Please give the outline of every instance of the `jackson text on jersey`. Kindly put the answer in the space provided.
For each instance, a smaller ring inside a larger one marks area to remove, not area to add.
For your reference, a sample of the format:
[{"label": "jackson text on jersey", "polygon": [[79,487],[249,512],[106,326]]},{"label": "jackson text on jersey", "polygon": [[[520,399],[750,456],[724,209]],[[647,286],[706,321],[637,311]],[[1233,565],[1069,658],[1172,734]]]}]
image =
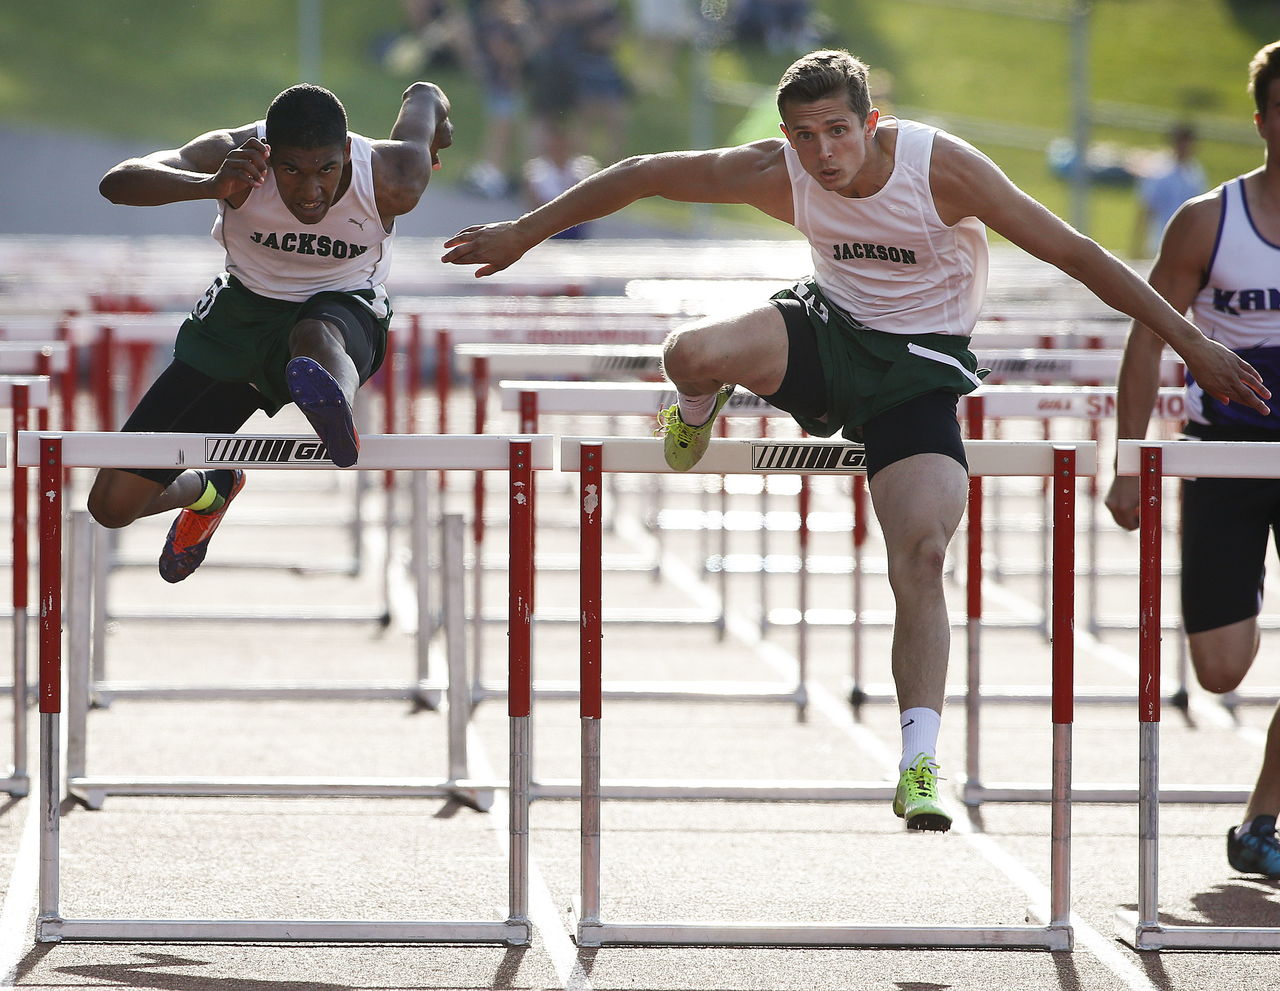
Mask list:
[{"label": "jackson text on jersey", "polygon": [[837,261],[856,259],[878,260],[911,265],[917,264],[916,253],[911,249],[868,242],[844,242],[832,244],[832,257]]},{"label": "jackson text on jersey", "polygon": [[340,259],[358,257],[368,251],[368,245],[361,245],[324,235],[302,232],[266,233],[255,231],[251,238],[252,242],[271,249],[300,254],[312,254],[323,257],[331,256]]}]

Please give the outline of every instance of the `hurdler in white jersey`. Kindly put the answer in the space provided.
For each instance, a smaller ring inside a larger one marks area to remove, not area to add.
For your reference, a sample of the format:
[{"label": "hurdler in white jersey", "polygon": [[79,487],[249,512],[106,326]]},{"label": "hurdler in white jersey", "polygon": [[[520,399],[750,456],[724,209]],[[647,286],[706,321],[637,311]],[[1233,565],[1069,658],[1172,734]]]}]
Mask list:
[{"label": "hurdler in white jersey", "polygon": [[[400,112],[387,140],[375,141],[349,131],[345,108],[331,91],[307,83],[291,87],[274,98],[263,121],[202,134],[181,147],[122,162],[104,176],[100,189],[111,202],[142,207],[195,199],[213,199],[219,211],[211,234],[226,248],[225,271],[216,277],[176,334],[173,360],[152,385],[122,427],[125,431],[218,434],[235,433],[258,411],[271,415],[292,402],[316,431],[318,455],[343,468],[357,463],[360,443],[352,414],[357,390],[377,370],[384,357],[390,310],[385,288],[395,218],[415,207],[452,136],[448,100],[436,85],[418,81],[402,93]],[[142,517],[180,508],[160,556],[159,573],[168,582],[183,581],[201,564],[214,531],[246,480],[240,469],[190,470],[103,468],[89,495],[89,510],[102,525],[121,528]]]},{"label": "hurdler in white jersey", "polygon": [[611,165],[515,221],[466,228],[445,242],[445,262],[476,266],[479,277],[497,274],[555,232],[610,214],[643,197],[658,196],[680,202],[745,204],[801,231],[811,244],[814,277],[738,313],[704,319],[674,331],[664,344],[663,365],[680,398],[659,417],[668,466],[691,470],[709,446],[714,420],[735,388],[744,388],[789,412],[808,432],[862,439],[872,502],[883,533],[895,608],[891,663],[901,712],[902,754],[893,810],[912,829],[946,831],[952,819],[937,789],[937,745],[949,651],[949,618],[941,566],[969,494],[964,446],[956,416],[957,398],[980,384],[976,361],[967,347],[987,281],[987,227],[1073,276],[1113,305],[1147,321],[1216,392],[1262,407],[1257,376],[1239,356],[1207,340],[1126,266],[1018,189],[991,160],[963,141],[918,123],[883,119],[871,103],[865,64],[842,50],[806,54],[785,71],[776,90],[782,136],[725,148],[639,155]]},{"label": "hurdler in white jersey", "polygon": [[[1210,338],[1250,361],[1273,391],[1280,382],[1280,40],[1259,50],[1249,67],[1254,126],[1264,145],[1263,165],[1183,204],[1165,229],[1149,281],[1177,310],[1189,310],[1197,326]],[[1273,477],[1219,477],[1211,473],[1181,480],[1179,567],[1181,620],[1192,665],[1201,688],[1215,694],[1233,693],[1244,680],[1267,638],[1259,622],[1269,548],[1280,536],[1280,479]],[[1239,824],[1226,830],[1226,860],[1232,872],[1280,878],[1280,841],[1275,830],[1280,808],[1280,706],[1276,706],[1262,740],[1242,747],[1241,764],[1254,764],[1261,749],[1257,778]],[[1188,380],[1186,437],[1192,441],[1280,442],[1280,416],[1223,399],[1193,371]],[[1157,390],[1163,342],[1136,321],[1127,339],[1117,389],[1117,437],[1122,440],[1145,439]],[[1132,531],[1141,524],[1141,494],[1137,477],[1116,475],[1105,502],[1117,524]],[[1205,772],[1222,776],[1216,765]],[[1249,458],[1248,445],[1238,455]]]}]

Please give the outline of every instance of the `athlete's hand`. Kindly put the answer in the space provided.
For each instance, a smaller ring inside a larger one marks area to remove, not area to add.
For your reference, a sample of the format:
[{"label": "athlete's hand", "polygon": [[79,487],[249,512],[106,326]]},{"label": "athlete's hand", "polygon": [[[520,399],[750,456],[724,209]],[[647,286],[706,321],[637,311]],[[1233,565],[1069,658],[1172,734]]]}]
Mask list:
[{"label": "athlete's hand", "polygon": [[1136,476],[1116,476],[1111,485],[1105,499],[1105,504],[1117,524],[1124,529],[1132,531],[1138,528],[1139,520],[1140,479]]},{"label": "athlete's hand", "polygon": [[444,243],[444,248],[449,249],[440,259],[445,263],[480,266],[474,274],[478,279],[504,270],[519,259],[531,246],[519,234],[515,220],[491,224],[471,226],[456,234]]},{"label": "athlete's hand", "polygon": [[240,194],[245,194],[263,184],[267,173],[270,151],[269,146],[255,137],[250,137],[244,144],[228,153],[218,171],[212,178],[210,186],[214,199],[229,199]]},{"label": "athlete's hand", "polygon": [[1234,352],[1217,342],[1204,338],[1195,353],[1182,355],[1190,374],[1206,393],[1225,403],[1237,402],[1250,407],[1263,415],[1270,415],[1271,411],[1265,400],[1271,397],[1259,373],[1247,362]]}]

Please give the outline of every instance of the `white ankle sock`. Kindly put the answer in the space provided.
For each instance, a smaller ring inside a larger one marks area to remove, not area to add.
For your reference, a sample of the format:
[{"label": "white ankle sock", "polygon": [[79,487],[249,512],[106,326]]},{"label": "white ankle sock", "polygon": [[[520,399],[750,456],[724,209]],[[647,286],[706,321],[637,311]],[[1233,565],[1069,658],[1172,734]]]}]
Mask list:
[{"label": "white ankle sock", "polygon": [[718,393],[696,396],[687,396],[678,392],[678,403],[681,420],[688,426],[702,426],[710,418]]},{"label": "white ankle sock", "polygon": [[900,772],[905,771],[916,759],[922,753],[933,759],[936,755],[941,716],[939,712],[927,707],[915,707],[904,710],[901,714],[900,721],[903,748],[899,768]]}]

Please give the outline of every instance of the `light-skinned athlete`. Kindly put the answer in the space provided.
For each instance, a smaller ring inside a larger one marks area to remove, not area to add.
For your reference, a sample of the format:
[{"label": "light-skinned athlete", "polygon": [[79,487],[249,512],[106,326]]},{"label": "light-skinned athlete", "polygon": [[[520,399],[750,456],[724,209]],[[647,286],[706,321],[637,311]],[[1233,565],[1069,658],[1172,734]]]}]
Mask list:
[{"label": "light-skinned athlete", "polygon": [[953,819],[937,793],[937,746],[949,649],[949,622],[942,581],[945,552],[964,510],[968,484],[967,465],[956,415],[957,397],[980,385],[977,363],[967,345],[985,293],[988,263],[986,226],[1081,281],[1105,302],[1140,319],[1171,344],[1215,394],[1266,412],[1259,374],[1230,350],[1208,341],[1129,268],[1017,188],[989,158],[956,137],[915,122],[884,118],[870,106],[866,65],[845,51],[818,51],[798,59],[783,75],[776,93],[783,137],[728,148],[638,156],[612,165],[514,222],[467,228],[446,242],[445,262],[478,266],[476,276],[492,276],[559,230],[612,213],[645,196],[689,202],[745,203],[802,231],[811,244],[815,276],[737,316],[702,320],[672,333],[664,345],[664,368],[680,399],[661,415],[667,461],[677,471],[692,468],[707,446],[712,421],[736,383],[786,410],[810,433],[864,442],[873,504],[886,542],[889,578],[896,605],[892,657],[904,741],[894,810],[911,829],[947,830]]},{"label": "light-skinned athlete", "polygon": [[[356,391],[380,367],[392,308],[385,289],[395,218],[415,208],[452,137],[448,100],[436,84],[417,81],[406,90],[389,140],[373,140],[348,131],[345,108],[335,95],[322,87],[299,83],[276,96],[263,121],[202,134],[179,149],[160,151],[116,165],[101,181],[100,190],[113,203],[144,207],[198,199],[216,200],[218,212],[211,235],[226,248],[226,265],[178,331],[173,358],[124,424],[123,431],[234,433],[260,408],[270,416],[292,401],[308,418],[334,464],[346,468],[358,460],[359,440],[353,417]],[[88,497],[89,512],[105,527],[124,527],[141,517],[180,508],[159,559],[160,574],[170,583],[184,580],[202,563],[215,530],[245,481],[242,470],[102,469]]]},{"label": "light-skinned athlete", "polygon": [[[1255,104],[1254,123],[1264,143],[1264,165],[1184,204],[1168,225],[1148,281],[1179,313],[1190,309],[1194,323],[1213,339],[1248,357],[1272,389],[1280,385],[1280,44],[1261,48],[1249,66],[1249,90]],[[1234,691],[1251,667],[1261,645],[1258,618],[1269,535],[1280,541],[1280,480],[1196,478],[1182,482],[1181,605],[1191,659],[1199,684],[1212,693]],[[1272,715],[1258,777],[1240,824],[1227,832],[1227,862],[1237,871],[1280,878],[1280,845],[1275,834],[1280,809],[1280,706]],[[1136,320],[1127,340],[1118,383],[1117,435],[1125,439],[1145,438],[1158,386],[1158,365],[1164,342]],[[1193,371],[1187,389],[1186,439],[1280,442],[1280,416],[1260,416],[1247,406],[1221,404]],[[1107,494],[1107,505],[1116,521],[1128,530],[1138,527],[1139,479],[1117,476]]]}]

